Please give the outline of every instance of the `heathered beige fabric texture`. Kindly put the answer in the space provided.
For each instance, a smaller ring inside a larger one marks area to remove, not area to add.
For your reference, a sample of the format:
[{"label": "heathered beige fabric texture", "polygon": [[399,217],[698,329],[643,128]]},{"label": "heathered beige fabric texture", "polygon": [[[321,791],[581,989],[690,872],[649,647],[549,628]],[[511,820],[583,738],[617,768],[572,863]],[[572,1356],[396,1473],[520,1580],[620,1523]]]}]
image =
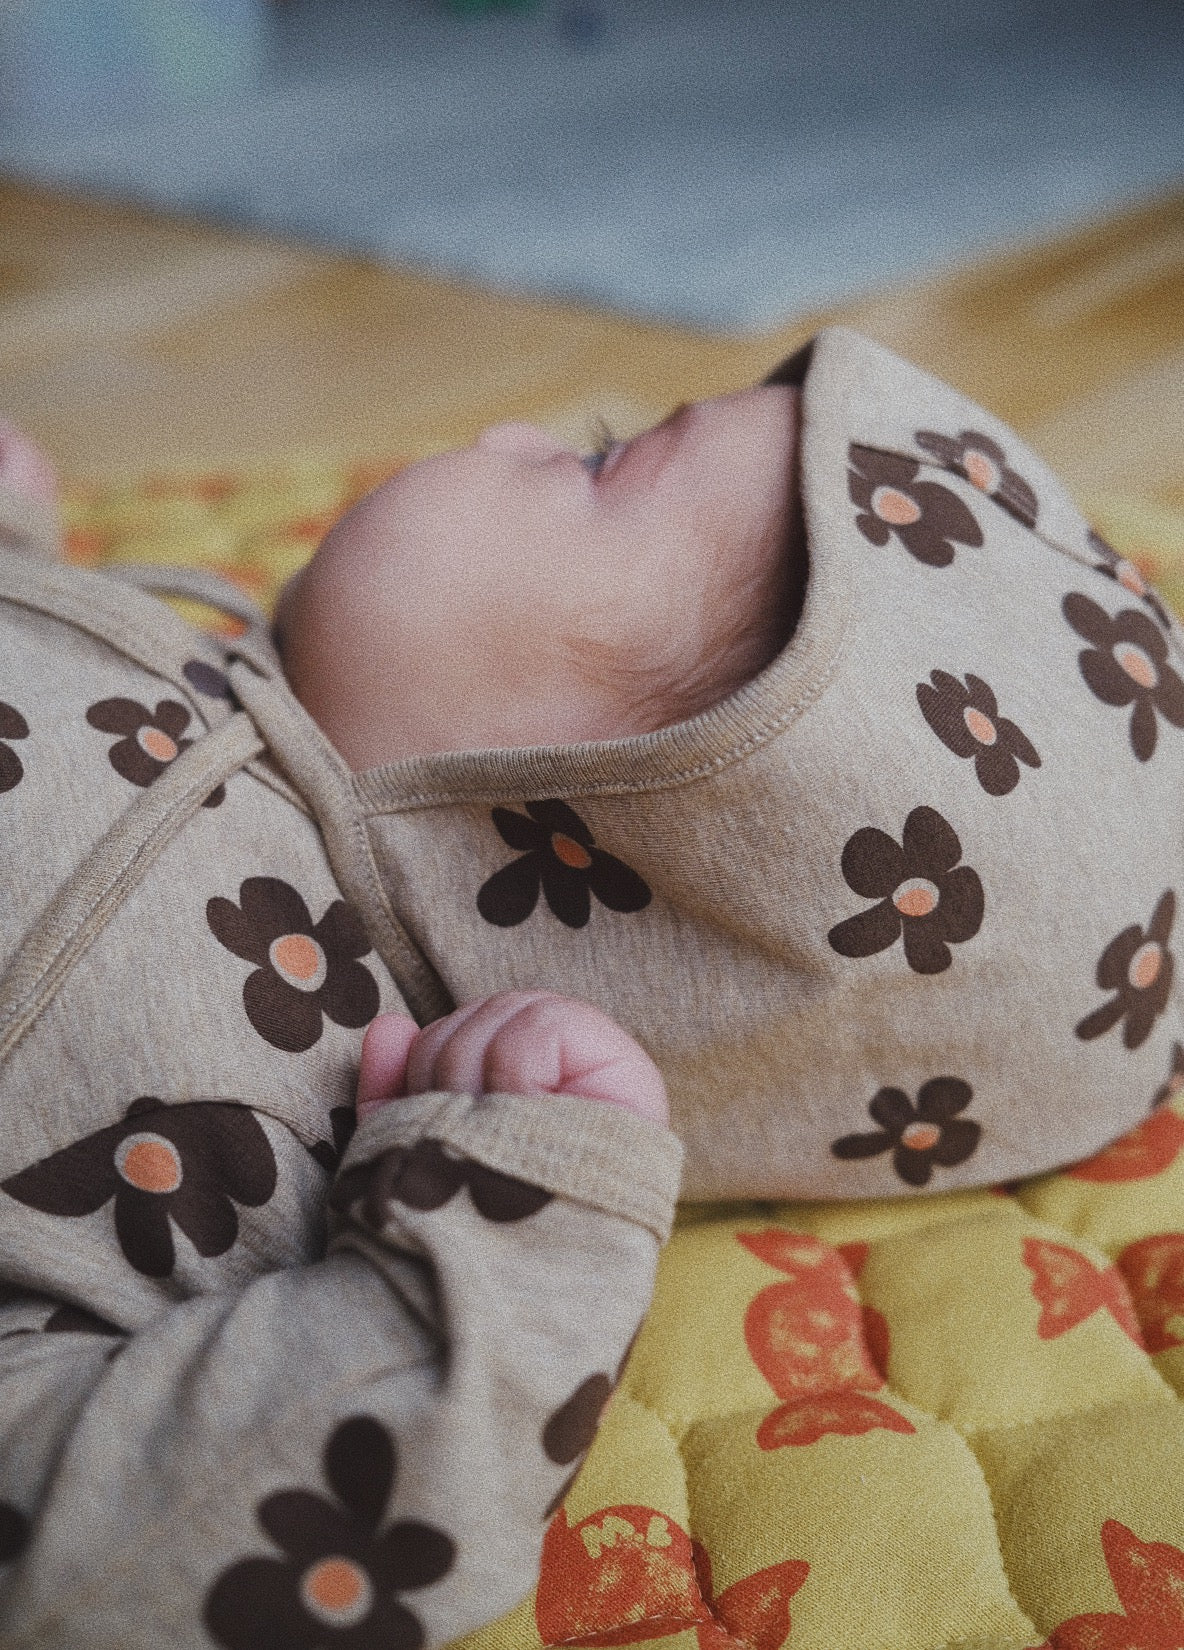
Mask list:
[{"label": "heathered beige fabric texture", "polygon": [[1094,536],[1055,476],[1006,426],[956,392],[851,332],[835,328],[816,339],[803,384],[802,480],[810,565],[804,612],[792,642],[761,676],[697,719],[640,738],[559,749],[425,756],[357,778],[379,872],[402,922],[453,1000],[492,988],[547,986],[596,1002],[643,1041],[664,1072],[686,1154],[686,1197],[869,1198],[1005,1182],[1086,1157],[1142,1120],[1168,1074],[1184,1029],[1172,957],[1184,810],[1184,688],[1177,632],[1137,574]]},{"label": "heathered beige fabric texture", "polygon": [[595,1000],[641,1038],[665,1070],[693,1197],[860,1198],[1008,1181],[1092,1154],[1146,1116],[1184,1039],[1173,963],[1184,691],[1176,635],[1154,597],[1090,530],[1041,461],[981,408],[851,333],[831,330],[800,367],[809,584],[798,633],[764,674],[702,717],[640,739],[560,749],[436,755],[353,776],[290,694],[262,626],[232,644],[199,635],[134,583],[34,563],[35,531],[0,559],[0,793],[8,855],[0,900],[0,1004],[11,1042],[0,1072],[0,1253],[10,1296],[0,1310],[0,1542],[9,1558],[0,1614],[17,1645],[251,1645],[265,1618],[295,1641],[383,1604],[394,1637],[412,1613],[433,1645],[505,1610],[532,1582],[543,1514],[570,1470],[646,1302],[678,1175],[673,1138],[611,1109],[514,1097],[429,1096],[366,1121],[343,1156],[363,1019],[405,1001],[421,1021],[495,989],[540,985]]},{"label": "heathered beige fabric texture", "polygon": [[61,530],[56,511],[52,507],[13,491],[8,485],[0,480],[0,547],[17,550],[26,554],[52,559],[59,558],[61,551]]},{"label": "heathered beige fabric texture", "polygon": [[439,1645],[511,1608],[534,1583],[546,1514],[579,1462],[650,1296],[658,1248],[672,1220],[681,1152],[675,1137],[617,1108],[557,1097],[425,1095],[374,1114],[349,1141],[361,1030],[375,1012],[404,1005],[389,962],[406,970],[407,943],[373,885],[363,831],[349,824],[353,790],[335,758],[318,766],[309,798],[300,795],[246,711],[231,700],[228,676],[259,687],[279,665],[259,625],[228,653],[135,583],[51,565],[52,539],[0,552],[0,1118],[0,1638],[6,1646],[126,1650],[312,1642],[361,1622],[384,1643]]}]

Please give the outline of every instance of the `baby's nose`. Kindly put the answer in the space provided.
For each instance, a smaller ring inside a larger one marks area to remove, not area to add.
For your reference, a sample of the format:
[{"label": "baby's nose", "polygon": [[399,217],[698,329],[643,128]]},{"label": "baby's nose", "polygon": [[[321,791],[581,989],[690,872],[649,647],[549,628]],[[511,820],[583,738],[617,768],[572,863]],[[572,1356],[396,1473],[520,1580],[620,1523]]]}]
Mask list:
[{"label": "baby's nose", "polygon": [[538,427],[529,423],[512,421],[497,424],[489,427],[478,436],[476,443],[478,447],[491,450],[541,456],[553,456],[571,451],[565,444]]}]

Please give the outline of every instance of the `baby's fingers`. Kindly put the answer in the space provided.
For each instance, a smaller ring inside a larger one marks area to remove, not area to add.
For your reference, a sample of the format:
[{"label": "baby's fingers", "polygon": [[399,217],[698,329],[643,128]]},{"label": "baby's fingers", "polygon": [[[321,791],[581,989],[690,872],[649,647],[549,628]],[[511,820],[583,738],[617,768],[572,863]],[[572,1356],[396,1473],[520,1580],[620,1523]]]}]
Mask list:
[{"label": "baby's fingers", "polygon": [[19,494],[49,505],[57,504],[59,490],[56,471],[47,454],[11,420],[0,416],[0,481]]},{"label": "baby's fingers", "polygon": [[465,1005],[421,1030],[406,1016],[386,1015],[373,1022],[365,1037],[359,1083],[359,1117],[391,1097],[438,1091],[479,1095],[495,1092],[523,1094],[562,1094],[619,1105],[659,1124],[667,1121],[667,1099],[661,1072],[637,1042],[617,1023],[594,1006],[541,990],[506,991]]},{"label": "baby's fingers", "polygon": [[416,1022],[406,1014],[386,1013],[372,1021],[365,1034],[362,1047],[355,1108],[359,1119],[403,1093],[408,1054],[419,1032]]},{"label": "baby's fingers", "polygon": [[421,1033],[410,1053],[406,1080],[407,1092],[414,1093],[435,1089],[478,1095],[488,1092],[490,1086],[485,1077],[485,1059],[490,1042],[499,1035],[505,1024],[529,1005],[548,994],[536,991],[509,991],[466,1005],[444,1019],[433,1023]]},{"label": "baby's fingers", "polygon": [[490,1044],[484,1063],[484,1085],[487,1091],[564,1094],[619,1105],[653,1121],[665,1124],[668,1113],[666,1090],[660,1071],[638,1043],[606,1014],[587,1003],[547,995],[525,1005],[504,1024]]}]

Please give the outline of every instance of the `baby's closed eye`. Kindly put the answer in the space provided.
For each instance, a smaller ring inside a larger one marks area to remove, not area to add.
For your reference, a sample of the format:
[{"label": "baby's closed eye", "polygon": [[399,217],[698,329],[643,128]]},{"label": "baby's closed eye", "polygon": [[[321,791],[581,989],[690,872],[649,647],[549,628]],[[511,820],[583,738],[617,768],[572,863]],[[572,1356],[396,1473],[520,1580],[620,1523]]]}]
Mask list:
[{"label": "baby's closed eye", "polygon": [[593,449],[582,457],[582,463],[594,475],[599,473],[610,453],[621,444],[603,420],[598,419]]}]

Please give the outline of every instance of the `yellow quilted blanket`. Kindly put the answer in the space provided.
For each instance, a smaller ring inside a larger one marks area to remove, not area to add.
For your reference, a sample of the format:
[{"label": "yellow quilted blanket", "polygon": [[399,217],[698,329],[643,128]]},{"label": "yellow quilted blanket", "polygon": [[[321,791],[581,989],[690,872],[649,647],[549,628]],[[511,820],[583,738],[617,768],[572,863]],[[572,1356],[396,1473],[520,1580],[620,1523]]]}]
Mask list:
[{"label": "yellow quilted blanket", "polygon": [[[539,1588],[513,1615],[465,1641],[464,1650],[539,1650],[539,1646],[656,1643],[677,1650],[1014,1650],[1043,1643],[1057,1650],[1182,1650],[1184,1636],[1184,1049],[1177,1047],[1154,1110],[1132,1135],[1076,1168],[1004,1189],[853,1204],[686,1208],[663,1258],[654,1305],[587,1460],[547,1530]],[[228,573],[267,604],[342,508],[391,466],[290,466],[244,476],[150,479],[128,488],[73,489],[67,500],[70,555],[85,562],[127,558],[191,562]],[[1184,510],[1114,497],[1089,501],[1100,528],[1184,609]]]}]

